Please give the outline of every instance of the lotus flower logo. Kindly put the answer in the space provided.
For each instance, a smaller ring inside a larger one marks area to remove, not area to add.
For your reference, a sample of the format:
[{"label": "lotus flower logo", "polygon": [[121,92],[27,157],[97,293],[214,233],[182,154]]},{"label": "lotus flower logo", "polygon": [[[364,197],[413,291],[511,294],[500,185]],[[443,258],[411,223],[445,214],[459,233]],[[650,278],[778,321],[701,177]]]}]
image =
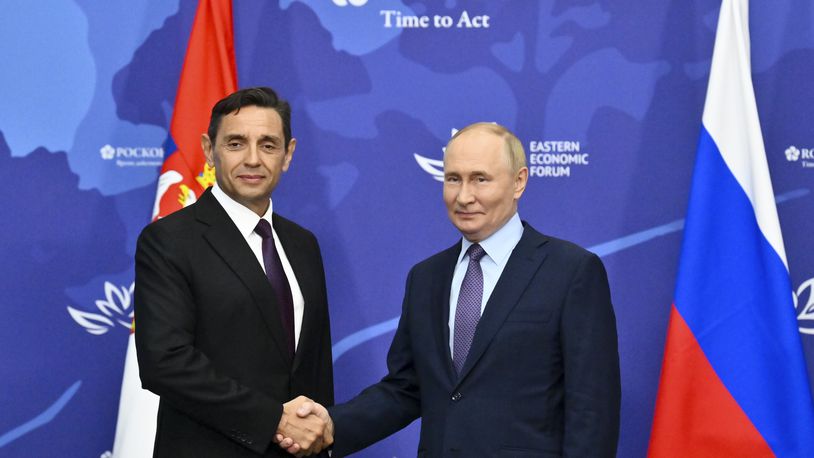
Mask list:
[{"label": "lotus flower logo", "polygon": [[814,335],[814,330],[813,326],[810,322],[814,321],[814,278],[810,278],[799,286],[796,292],[793,292],[793,297],[795,308],[798,314],[797,318],[800,332],[807,334]]},{"label": "lotus flower logo", "polygon": [[785,151],[785,155],[787,159],[787,161],[791,162],[796,161],[799,159],[800,155],[800,151],[797,147],[793,146],[789,146]]},{"label": "lotus flower logo", "polygon": [[105,282],[104,286],[105,294],[105,299],[100,299],[95,302],[97,309],[102,313],[95,313],[78,310],[68,305],[67,309],[72,318],[89,333],[95,335],[101,335],[116,327],[116,323],[129,330],[133,320],[133,310],[132,297],[134,289],[134,283],[128,288],[124,286],[119,287],[109,282]]}]

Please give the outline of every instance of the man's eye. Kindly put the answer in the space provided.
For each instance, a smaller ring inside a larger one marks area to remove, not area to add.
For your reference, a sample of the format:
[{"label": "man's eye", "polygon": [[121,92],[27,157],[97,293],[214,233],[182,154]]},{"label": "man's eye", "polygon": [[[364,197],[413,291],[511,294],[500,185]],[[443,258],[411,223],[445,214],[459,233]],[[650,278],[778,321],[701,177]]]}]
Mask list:
[{"label": "man's eye", "polygon": [[228,148],[233,149],[239,148],[241,145],[241,143],[237,142],[228,142],[227,145]]},{"label": "man's eye", "polygon": [[453,176],[447,176],[446,178],[445,176],[445,181],[450,183],[454,183],[458,181],[458,178]]}]

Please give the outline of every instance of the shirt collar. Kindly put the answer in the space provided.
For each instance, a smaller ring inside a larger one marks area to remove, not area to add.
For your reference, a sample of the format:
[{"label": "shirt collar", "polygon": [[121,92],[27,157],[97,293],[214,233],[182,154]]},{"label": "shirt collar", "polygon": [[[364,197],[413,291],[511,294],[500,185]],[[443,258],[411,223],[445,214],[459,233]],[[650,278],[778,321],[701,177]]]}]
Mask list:
[{"label": "shirt collar", "polygon": [[[523,234],[523,226],[518,213],[515,213],[501,228],[484,240],[479,243],[489,257],[498,265],[504,264]],[[458,264],[462,261],[470,246],[475,244],[463,237],[461,251],[458,258]]]},{"label": "shirt collar", "polygon": [[[217,200],[237,227],[240,233],[247,239],[253,233],[261,217],[248,208],[228,196],[216,182],[212,189],[212,194]],[[267,220],[271,225],[272,221],[273,202],[269,198],[269,206],[262,218]]]}]

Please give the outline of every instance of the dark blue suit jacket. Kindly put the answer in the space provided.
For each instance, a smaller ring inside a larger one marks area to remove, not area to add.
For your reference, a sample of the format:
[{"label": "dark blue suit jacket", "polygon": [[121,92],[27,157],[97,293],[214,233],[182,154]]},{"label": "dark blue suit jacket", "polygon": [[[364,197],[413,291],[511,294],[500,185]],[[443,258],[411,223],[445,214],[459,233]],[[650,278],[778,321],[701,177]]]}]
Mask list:
[{"label": "dark blue suit jacket", "polygon": [[329,409],[335,424],[334,456],[353,453],[401,429],[420,416],[422,420],[418,457],[545,457],[568,456],[603,457],[615,455],[619,433],[620,380],[615,317],[612,307],[606,273],[599,257],[573,244],[543,235],[524,223],[524,231],[487,303],[462,373],[457,377],[450,358],[448,320],[451,282],[460,247],[460,243],[416,265],[408,276],[401,318],[388,354],[388,375],[347,403]]}]

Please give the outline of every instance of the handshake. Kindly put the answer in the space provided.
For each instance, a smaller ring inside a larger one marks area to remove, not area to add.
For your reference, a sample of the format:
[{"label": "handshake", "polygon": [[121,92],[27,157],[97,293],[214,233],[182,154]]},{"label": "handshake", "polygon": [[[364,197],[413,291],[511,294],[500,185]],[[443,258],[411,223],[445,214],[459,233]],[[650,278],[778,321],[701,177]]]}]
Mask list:
[{"label": "handshake", "polygon": [[334,426],[326,408],[306,397],[300,396],[283,405],[283,413],[274,440],[279,446],[295,456],[309,456],[318,453],[333,444],[333,436]]}]

